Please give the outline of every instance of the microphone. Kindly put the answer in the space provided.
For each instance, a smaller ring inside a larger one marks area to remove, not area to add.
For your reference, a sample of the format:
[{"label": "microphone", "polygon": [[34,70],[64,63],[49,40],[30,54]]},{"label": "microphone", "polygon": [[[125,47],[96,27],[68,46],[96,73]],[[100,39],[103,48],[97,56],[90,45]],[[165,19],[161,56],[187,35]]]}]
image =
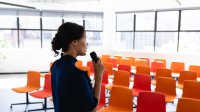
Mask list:
[{"label": "microphone", "polygon": [[90,53],[90,56],[95,63],[97,63],[98,59],[97,55],[94,51]]}]

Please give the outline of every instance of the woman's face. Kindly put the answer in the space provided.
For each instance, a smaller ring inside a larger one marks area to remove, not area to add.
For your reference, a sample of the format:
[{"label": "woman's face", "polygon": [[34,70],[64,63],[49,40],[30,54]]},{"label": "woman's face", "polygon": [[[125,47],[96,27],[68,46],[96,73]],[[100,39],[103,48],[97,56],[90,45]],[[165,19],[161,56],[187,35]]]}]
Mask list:
[{"label": "woman's face", "polygon": [[86,35],[85,31],[81,39],[77,40],[77,55],[83,56],[86,55],[87,49]]}]

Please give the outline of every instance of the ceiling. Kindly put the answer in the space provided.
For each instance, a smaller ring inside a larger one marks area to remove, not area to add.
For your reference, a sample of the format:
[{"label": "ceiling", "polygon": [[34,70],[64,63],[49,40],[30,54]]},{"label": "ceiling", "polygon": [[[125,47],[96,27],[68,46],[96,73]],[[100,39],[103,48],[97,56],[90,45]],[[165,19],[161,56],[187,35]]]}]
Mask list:
[{"label": "ceiling", "polygon": [[200,0],[0,0],[0,7],[12,8],[14,6],[9,5],[1,4],[1,2],[11,3],[13,4],[24,5],[34,7],[37,9],[44,9],[63,10],[86,10],[99,11],[110,10],[119,11],[138,10],[158,9],[167,8],[173,8],[192,7],[200,7]]}]

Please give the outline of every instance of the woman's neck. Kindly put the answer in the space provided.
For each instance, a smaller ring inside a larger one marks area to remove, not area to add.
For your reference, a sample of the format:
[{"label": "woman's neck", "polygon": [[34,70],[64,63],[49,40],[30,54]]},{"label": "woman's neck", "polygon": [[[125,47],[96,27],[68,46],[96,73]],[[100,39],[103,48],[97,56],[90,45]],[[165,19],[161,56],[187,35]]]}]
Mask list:
[{"label": "woman's neck", "polygon": [[75,59],[77,57],[76,52],[72,51],[68,50],[70,51],[64,52],[63,56],[64,55],[69,55],[74,57]]}]

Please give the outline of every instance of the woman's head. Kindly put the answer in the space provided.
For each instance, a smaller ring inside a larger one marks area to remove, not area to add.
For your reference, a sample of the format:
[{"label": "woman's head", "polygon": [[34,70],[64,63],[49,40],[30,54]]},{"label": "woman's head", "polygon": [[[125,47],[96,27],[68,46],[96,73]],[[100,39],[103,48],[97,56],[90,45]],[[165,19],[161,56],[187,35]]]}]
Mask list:
[{"label": "woman's head", "polygon": [[59,27],[57,32],[51,43],[52,45],[52,49],[55,53],[57,56],[59,53],[60,48],[63,51],[61,52],[66,52],[70,49],[72,48],[76,50],[78,54],[76,55],[85,55],[87,43],[86,42],[85,30],[83,26],[77,24],[75,23],[67,22],[63,24]]}]

